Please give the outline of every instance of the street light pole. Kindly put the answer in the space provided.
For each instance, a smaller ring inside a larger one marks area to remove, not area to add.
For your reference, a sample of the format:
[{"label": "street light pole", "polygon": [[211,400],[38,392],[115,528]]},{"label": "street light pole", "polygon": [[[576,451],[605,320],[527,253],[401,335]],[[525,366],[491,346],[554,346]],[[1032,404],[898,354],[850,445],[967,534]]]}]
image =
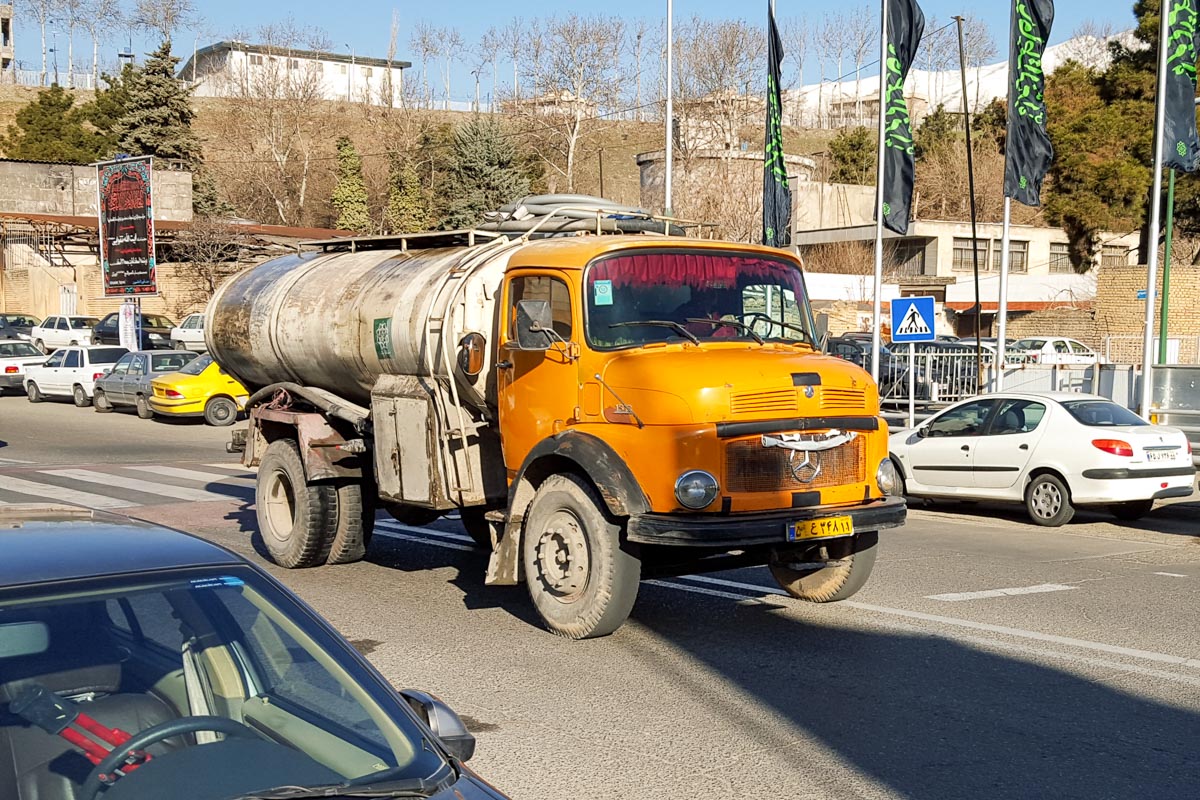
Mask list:
[{"label": "street light pole", "polygon": [[666,122],[664,214],[669,217],[673,216],[673,198],[672,193],[673,171],[673,135],[674,131],[673,118],[673,0],[667,0],[666,34],[667,38],[666,57],[666,104],[665,108]]}]

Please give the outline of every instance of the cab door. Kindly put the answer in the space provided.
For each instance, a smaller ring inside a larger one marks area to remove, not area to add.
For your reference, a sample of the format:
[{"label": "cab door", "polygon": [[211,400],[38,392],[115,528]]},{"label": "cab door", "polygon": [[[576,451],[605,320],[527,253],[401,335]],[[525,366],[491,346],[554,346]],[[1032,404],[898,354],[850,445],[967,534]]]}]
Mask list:
[{"label": "cab door", "polygon": [[948,493],[974,486],[973,464],[975,451],[996,402],[993,398],[965,403],[949,408],[920,428],[924,435],[915,437],[909,444],[902,460],[907,471],[916,482],[936,490],[940,487]]},{"label": "cab door", "polygon": [[973,466],[975,485],[981,488],[1002,489],[1012,487],[1023,473],[1046,428],[1042,423],[1046,413],[1046,404],[1037,401],[1015,398],[1004,398],[999,401],[999,405],[985,434],[979,437],[975,447]]},{"label": "cab door", "polygon": [[[519,270],[507,276],[504,293],[504,316],[498,362],[496,366],[501,437],[506,466],[511,472],[518,469],[531,449],[539,442],[563,428],[576,418],[579,393],[579,380],[577,362],[578,342],[583,335],[575,313],[578,303],[572,292],[572,286],[563,275]],[[554,335],[543,334],[547,349],[523,349],[518,341],[516,326],[518,303],[524,300],[541,300],[549,303]]]}]

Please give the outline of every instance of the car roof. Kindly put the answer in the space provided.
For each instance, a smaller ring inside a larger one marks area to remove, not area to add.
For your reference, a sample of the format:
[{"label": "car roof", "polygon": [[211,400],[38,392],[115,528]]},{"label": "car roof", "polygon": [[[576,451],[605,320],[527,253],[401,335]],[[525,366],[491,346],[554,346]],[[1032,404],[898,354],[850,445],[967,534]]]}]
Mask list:
[{"label": "car roof", "polygon": [[0,567],[0,589],[14,586],[202,566],[233,566],[247,563],[243,559],[219,546],[180,531],[116,515],[79,508],[49,505],[12,505],[0,507]]},{"label": "car roof", "polygon": [[970,400],[991,399],[1023,399],[1046,400],[1058,402],[1077,400],[1089,400],[1109,402],[1114,402],[1110,399],[1099,395],[1078,392],[1064,391],[1038,392],[1014,392],[1002,391],[971,397]]}]

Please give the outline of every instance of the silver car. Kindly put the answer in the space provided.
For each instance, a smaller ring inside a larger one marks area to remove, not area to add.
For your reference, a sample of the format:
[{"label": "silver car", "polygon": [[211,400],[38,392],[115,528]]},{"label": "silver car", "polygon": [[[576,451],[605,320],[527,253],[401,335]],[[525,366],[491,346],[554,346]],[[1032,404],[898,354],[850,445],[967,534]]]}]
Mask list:
[{"label": "silver car", "polygon": [[98,413],[111,412],[117,405],[133,406],[141,419],[150,419],[153,415],[147,400],[152,394],[151,379],[167,373],[176,372],[198,357],[197,353],[185,350],[163,351],[142,350],[128,353],[119,360],[106,375],[96,380],[93,401],[93,406]]}]

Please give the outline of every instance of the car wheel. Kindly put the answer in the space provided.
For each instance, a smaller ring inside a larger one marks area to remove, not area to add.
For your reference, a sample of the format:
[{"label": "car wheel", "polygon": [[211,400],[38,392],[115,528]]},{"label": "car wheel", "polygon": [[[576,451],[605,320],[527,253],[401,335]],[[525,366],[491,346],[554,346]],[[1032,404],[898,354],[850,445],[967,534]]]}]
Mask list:
[{"label": "car wheel", "polygon": [[35,339],[32,343],[34,347],[43,353],[47,352],[43,341],[39,339]]},{"label": "car wheel", "polygon": [[315,484],[307,481],[297,444],[293,439],[278,439],[270,444],[263,456],[259,469],[256,488],[257,518],[264,544],[272,560],[280,566],[291,569],[309,567],[325,563],[332,545],[338,516],[338,491],[332,484]]},{"label": "car wheel", "polygon": [[558,474],[548,478],[540,485],[526,514],[522,544],[524,575],[531,598],[541,618],[552,633],[574,639],[592,638],[611,634],[626,620],[636,598],[641,574],[641,561],[622,540],[622,527],[607,517],[602,500],[585,481],[574,475]]},{"label": "car wheel", "polygon": [[337,495],[337,519],[331,546],[325,562],[331,565],[350,563],[361,560],[366,554],[373,533],[375,510],[361,482],[351,481],[339,484],[336,489]]},{"label": "car wheel", "polygon": [[100,389],[95,389],[93,397],[93,404],[94,410],[98,413],[108,413],[114,410],[113,406],[107,397],[104,391]]},{"label": "car wheel", "polygon": [[82,408],[91,405],[91,400],[81,385],[76,384],[73,388],[72,396],[75,406]]},{"label": "car wheel", "polygon": [[173,344],[173,349],[178,350],[186,350],[187,348],[185,343],[181,341],[175,341]]},{"label": "car wheel", "polygon": [[1146,500],[1132,501],[1110,504],[1108,507],[1109,511],[1118,519],[1124,521],[1135,521],[1143,517],[1152,510],[1154,502],[1151,498]]},{"label": "car wheel", "polygon": [[768,566],[775,580],[789,595],[801,600],[817,603],[835,602],[847,599],[863,587],[873,570],[877,552],[878,531],[865,531],[841,541],[833,541],[823,545],[781,549],[773,551]]},{"label": "car wheel", "polygon": [[29,402],[34,403],[39,403],[43,401],[44,396],[35,382],[29,381],[26,386],[26,391]]},{"label": "car wheel", "polygon": [[93,335],[90,340],[90,344],[94,346],[102,344],[100,337]]},{"label": "car wheel", "polygon": [[1034,477],[1025,491],[1025,504],[1032,521],[1039,525],[1050,527],[1056,527],[1066,524],[1074,516],[1075,510],[1071,503],[1069,491],[1065,483],[1056,475],[1045,473]]},{"label": "car wheel", "polygon": [[204,410],[204,418],[207,424],[219,427],[231,425],[236,421],[238,410],[234,401],[226,397],[215,397],[208,401]]},{"label": "car wheel", "polygon": [[137,394],[135,400],[135,409],[138,417],[142,419],[151,419],[153,416],[153,412],[149,407],[147,398],[141,394]]},{"label": "car wheel", "polygon": [[74,347],[80,346],[78,340],[74,340],[74,339],[69,342],[69,346]]}]

